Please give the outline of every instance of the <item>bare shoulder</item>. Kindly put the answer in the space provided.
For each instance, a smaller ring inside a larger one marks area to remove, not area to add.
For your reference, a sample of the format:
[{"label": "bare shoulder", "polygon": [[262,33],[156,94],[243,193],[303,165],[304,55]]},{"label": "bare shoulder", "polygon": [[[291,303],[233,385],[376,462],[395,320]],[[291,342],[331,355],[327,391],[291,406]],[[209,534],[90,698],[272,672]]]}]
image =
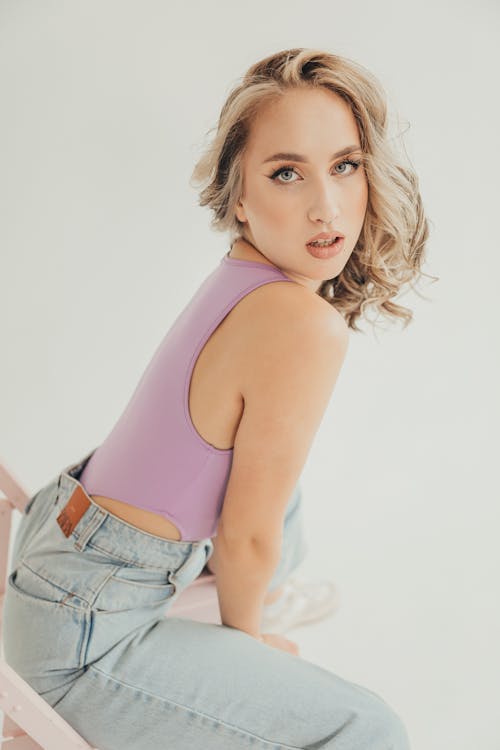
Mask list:
[{"label": "bare shoulder", "polygon": [[[262,293],[254,297],[247,311],[247,318],[239,361],[241,365],[239,381],[241,394],[247,409],[253,401],[271,412],[271,401],[282,407],[300,411],[300,403],[312,413],[318,414],[325,408],[345,358],[349,340],[348,327],[340,313],[325,300],[315,293],[301,285],[285,282],[267,285],[258,289]],[[284,400],[294,401],[293,409]]]},{"label": "bare shoulder", "polygon": [[290,357],[311,352],[314,348],[331,347],[346,351],[349,339],[349,329],[342,315],[328,302],[317,294],[299,284],[284,281],[262,285],[243,300],[245,304],[240,310],[243,329],[246,355],[254,360],[255,355],[278,345],[280,349],[287,349]]}]

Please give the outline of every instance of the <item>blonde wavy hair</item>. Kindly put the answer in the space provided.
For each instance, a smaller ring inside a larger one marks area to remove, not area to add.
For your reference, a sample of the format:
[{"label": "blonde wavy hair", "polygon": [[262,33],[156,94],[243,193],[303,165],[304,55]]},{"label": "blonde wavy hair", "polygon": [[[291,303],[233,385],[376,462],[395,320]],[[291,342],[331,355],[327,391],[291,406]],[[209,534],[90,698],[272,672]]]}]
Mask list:
[{"label": "blonde wavy hair", "polygon": [[322,50],[294,47],[269,56],[252,65],[227,98],[221,110],[217,126],[207,132],[215,134],[191,173],[190,185],[199,188],[199,205],[209,207],[214,212],[210,227],[218,231],[229,231],[231,243],[244,234],[244,225],[236,218],[235,207],[242,190],[242,157],[252,121],[264,104],[275,100],[291,89],[310,87],[325,87],[343,98],[349,105],[358,125],[368,188],[368,200],[364,223],[355,247],[341,273],[333,279],[324,280],[316,292],[338,309],[351,329],[361,331],[355,322],[371,308],[386,317],[403,318],[405,328],[413,317],[412,311],[391,301],[406,283],[413,288],[416,277],[425,275],[421,270],[429,227],[425,216],[416,173],[410,166],[403,165],[389,135],[386,98],[379,81],[366,69],[354,61]]}]

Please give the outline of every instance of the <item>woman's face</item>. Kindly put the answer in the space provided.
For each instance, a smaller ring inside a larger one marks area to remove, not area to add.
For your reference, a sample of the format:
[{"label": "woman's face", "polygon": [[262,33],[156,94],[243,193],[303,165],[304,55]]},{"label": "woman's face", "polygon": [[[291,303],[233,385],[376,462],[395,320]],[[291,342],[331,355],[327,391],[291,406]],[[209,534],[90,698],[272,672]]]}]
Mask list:
[{"label": "woman's face", "polygon": [[[258,251],[295,281],[316,290],[322,281],[336,277],[341,272],[354,248],[362,228],[368,200],[368,184],[362,162],[357,168],[345,160],[358,161],[362,154],[357,125],[349,105],[335,93],[323,88],[287,91],[278,101],[265,105],[253,121],[242,160],[242,194],[236,208],[237,218],[245,224],[242,234]],[[327,259],[313,257],[305,246],[317,233],[337,231],[345,236],[343,251]],[[333,155],[347,147],[349,152],[338,157]],[[281,152],[291,155],[284,157],[275,156]]]}]

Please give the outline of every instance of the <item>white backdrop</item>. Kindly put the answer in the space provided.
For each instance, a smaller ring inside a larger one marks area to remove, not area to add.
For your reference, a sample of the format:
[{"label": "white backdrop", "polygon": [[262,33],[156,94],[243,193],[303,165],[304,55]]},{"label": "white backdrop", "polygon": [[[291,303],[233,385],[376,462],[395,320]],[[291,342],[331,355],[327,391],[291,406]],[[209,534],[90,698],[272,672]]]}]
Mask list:
[{"label": "white backdrop", "polygon": [[197,193],[187,184],[207,130],[213,126],[229,90],[251,63],[277,50],[297,46],[322,48],[355,59],[377,75],[385,87],[392,113],[406,133],[407,153],[417,172],[431,230],[425,271],[441,278],[420,287],[427,300],[409,292],[399,300],[415,312],[414,322],[403,332],[399,324],[375,335],[369,324],[352,336],[347,358],[303,473],[306,530],[310,551],[303,571],[314,578],[334,578],[343,601],[337,615],[291,635],[300,644],[302,656],[381,694],[403,718],[415,749],[499,750],[500,634],[497,461],[499,408],[498,383],[498,118],[498,4],[493,2],[331,2],[232,2],[172,4],[156,0],[63,2],[4,0],[0,4],[0,167],[1,317],[0,454],[32,492],[99,443],[114,424],[163,335],[192,294],[228,249],[227,237],[210,232],[208,211],[197,206]]}]

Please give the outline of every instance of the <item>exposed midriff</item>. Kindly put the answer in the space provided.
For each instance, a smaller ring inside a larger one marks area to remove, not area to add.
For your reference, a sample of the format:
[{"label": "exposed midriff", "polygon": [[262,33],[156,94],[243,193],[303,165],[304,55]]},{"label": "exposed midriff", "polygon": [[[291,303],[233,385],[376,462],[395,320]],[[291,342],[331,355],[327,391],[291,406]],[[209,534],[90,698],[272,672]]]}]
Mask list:
[{"label": "exposed midriff", "polygon": [[170,521],[164,517],[156,513],[139,508],[115,499],[97,495],[89,495],[97,504],[117,517],[138,528],[160,537],[177,541],[181,539],[181,535],[179,529]]}]

